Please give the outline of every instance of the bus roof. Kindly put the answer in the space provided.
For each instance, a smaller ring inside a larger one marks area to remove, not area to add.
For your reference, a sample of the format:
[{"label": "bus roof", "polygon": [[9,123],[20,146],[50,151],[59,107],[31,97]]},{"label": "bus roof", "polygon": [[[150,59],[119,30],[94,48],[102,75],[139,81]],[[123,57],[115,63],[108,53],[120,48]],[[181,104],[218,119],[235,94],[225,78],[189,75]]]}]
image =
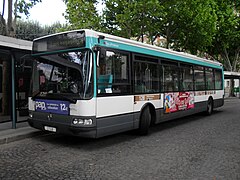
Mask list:
[{"label": "bus roof", "polygon": [[53,36],[62,34],[67,33],[81,31],[85,31],[85,33],[86,37],[90,37],[99,38],[100,36],[104,37],[104,40],[110,40],[108,41],[124,44],[129,45],[134,47],[141,48],[154,51],[168,54],[193,60],[200,62],[201,62],[214,65],[217,66],[222,66],[222,64],[215,60],[210,60],[198,57],[194,55],[182,52],[173,51],[173,50],[160,47],[148,44],[133,40],[120,37],[92,30],[86,29],[77,29],[79,30],[75,30],[57,33],[49,35],[35,39],[33,42],[36,41]]}]

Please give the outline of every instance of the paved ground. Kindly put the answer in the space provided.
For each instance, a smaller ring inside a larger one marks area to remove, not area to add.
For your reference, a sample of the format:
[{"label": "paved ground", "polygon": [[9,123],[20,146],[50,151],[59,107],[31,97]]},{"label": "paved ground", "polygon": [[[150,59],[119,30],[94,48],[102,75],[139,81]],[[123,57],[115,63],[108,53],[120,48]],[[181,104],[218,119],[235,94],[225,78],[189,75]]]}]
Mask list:
[{"label": "paved ground", "polygon": [[0,179],[6,180],[11,179],[72,179],[116,179],[125,180],[129,179],[138,180],[158,179],[162,180],[181,179],[185,180],[189,179],[228,180],[240,180],[240,99],[227,99],[224,106],[209,117],[200,114],[176,120],[158,125],[152,128],[150,136],[138,136],[131,132],[124,133],[95,140],[64,136],[47,134],[43,136],[30,138],[6,144],[0,145]]}]

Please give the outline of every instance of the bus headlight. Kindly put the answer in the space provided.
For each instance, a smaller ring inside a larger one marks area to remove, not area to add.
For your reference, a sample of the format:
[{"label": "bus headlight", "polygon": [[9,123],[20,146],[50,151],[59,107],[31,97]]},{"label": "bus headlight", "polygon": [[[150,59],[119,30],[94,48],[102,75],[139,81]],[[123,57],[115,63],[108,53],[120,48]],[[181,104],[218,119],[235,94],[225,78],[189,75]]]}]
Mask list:
[{"label": "bus headlight", "polygon": [[73,119],[73,122],[71,122],[75,125],[78,124],[78,120],[77,119]]},{"label": "bus headlight", "polygon": [[32,112],[29,112],[29,117],[32,118],[33,118],[33,116]]},{"label": "bus headlight", "polygon": [[91,119],[84,119],[74,118],[72,122],[72,124],[77,125],[92,125],[93,124],[93,120]]},{"label": "bus headlight", "polygon": [[84,121],[84,125],[92,125],[93,123],[92,119],[85,119]]}]

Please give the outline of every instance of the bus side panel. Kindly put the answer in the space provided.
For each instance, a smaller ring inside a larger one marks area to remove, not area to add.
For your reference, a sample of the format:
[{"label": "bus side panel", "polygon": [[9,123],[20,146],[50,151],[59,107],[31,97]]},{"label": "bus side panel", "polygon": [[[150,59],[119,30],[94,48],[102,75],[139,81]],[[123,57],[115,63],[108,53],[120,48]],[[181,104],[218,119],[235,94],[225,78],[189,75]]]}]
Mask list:
[{"label": "bus side panel", "polygon": [[128,114],[119,115],[115,116],[111,116],[97,119],[97,137],[101,137],[105,136],[122,132],[130,130],[134,129],[133,128],[133,113],[130,113]]},{"label": "bus side panel", "polygon": [[220,107],[224,105],[224,98],[220,98],[222,99],[215,99],[214,102],[214,108],[216,108]]},{"label": "bus side panel", "polygon": [[107,97],[98,97],[97,100],[97,137],[100,137],[125,131],[132,129],[133,129],[133,106],[134,100],[133,96],[109,96]]},{"label": "bus side panel", "polygon": [[156,124],[159,123],[167,121],[176,119],[191,115],[201,112],[205,111],[207,109],[205,108],[207,105],[207,101],[202,101],[204,102],[198,102],[194,104],[194,108],[186,110],[179,111],[171,113],[165,113],[165,110],[164,109],[160,109],[156,112],[159,113],[160,113],[160,118],[156,120]]},{"label": "bus side panel", "polygon": [[[206,102],[206,103],[205,107],[203,104],[203,109],[206,110],[207,110],[207,102],[210,96],[212,97],[214,102],[213,101],[214,107],[215,108],[223,106],[224,102],[224,90],[213,90],[215,91],[211,90],[213,91],[206,91],[207,95],[203,95],[195,96],[195,103],[198,102]],[[197,91],[196,93],[198,93]]]},{"label": "bus side panel", "polygon": [[220,107],[224,105],[224,90],[216,90],[216,92],[215,90],[216,94],[214,94],[213,98],[214,96],[214,108]]}]

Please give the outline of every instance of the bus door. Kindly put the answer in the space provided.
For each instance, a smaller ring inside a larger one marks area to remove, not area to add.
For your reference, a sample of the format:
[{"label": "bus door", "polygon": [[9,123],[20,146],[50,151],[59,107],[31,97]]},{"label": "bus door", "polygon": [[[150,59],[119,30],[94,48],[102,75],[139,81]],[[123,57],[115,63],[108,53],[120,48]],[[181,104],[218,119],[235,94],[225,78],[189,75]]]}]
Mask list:
[{"label": "bus door", "polygon": [[99,60],[97,71],[97,118],[99,119],[98,124],[99,128],[98,132],[103,133],[110,133],[113,131],[117,132],[124,131],[128,130],[133,128],[133,97],[134,96],[130,95],[131,90],[130,69],[129,54],[124,52],[118,51],[111,49],[101,49],[101,57]]}]

